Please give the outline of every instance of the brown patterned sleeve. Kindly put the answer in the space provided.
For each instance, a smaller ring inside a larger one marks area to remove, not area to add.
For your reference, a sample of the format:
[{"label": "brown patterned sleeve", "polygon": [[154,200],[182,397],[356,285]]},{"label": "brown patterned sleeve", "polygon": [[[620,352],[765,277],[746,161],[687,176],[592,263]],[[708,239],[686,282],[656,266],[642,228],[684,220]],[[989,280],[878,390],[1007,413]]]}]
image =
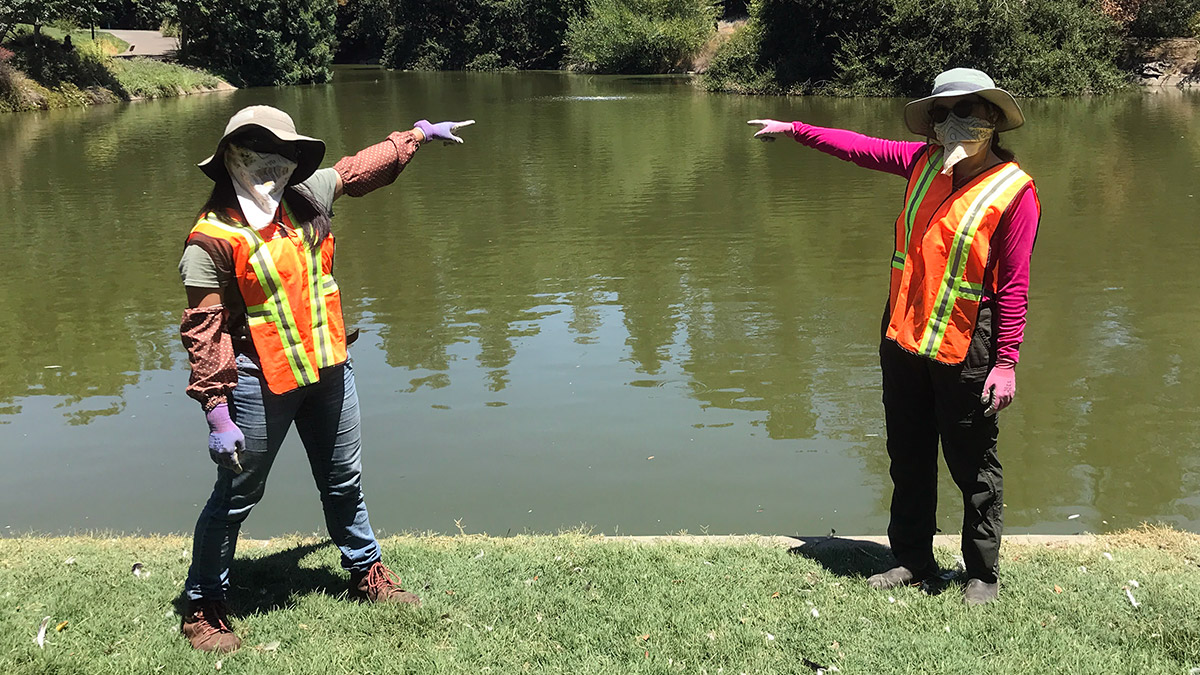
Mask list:
[{"label": "brown patterned sleeve", "polygon": [[392,184],[420,146],[413,131],[397,132],[390,134],[386,140],[364,149],[352,156],[344,157],[336,163],[334,167],[341,177],[345,194],[352,197],[362,196],[374,190]]},{"label": "brown patterned sleeve", "polygon": [[204,307],[185,309],[181,320],[180,335],[191,365],[191,375],[186,391],[187,395],[201,403],[206,413],[221,403],[226,403],[229,395],[237,383],[237,368],[230,335],[225,327],[227,312],[222,304]]}]

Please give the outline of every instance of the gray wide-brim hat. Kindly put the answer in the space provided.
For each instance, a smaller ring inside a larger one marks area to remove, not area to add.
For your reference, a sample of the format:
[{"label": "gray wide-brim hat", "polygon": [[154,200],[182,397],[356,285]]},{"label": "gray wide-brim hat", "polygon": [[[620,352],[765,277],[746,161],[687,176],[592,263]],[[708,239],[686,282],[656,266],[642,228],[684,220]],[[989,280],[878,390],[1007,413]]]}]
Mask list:
[{"label": "gray wide-brim hat", "polygon": [[308,179],[318,168],[324,156],[326,146],[322,140],[297,134],[293,120],[288,114],[274,107],[260,105],[243,108],[231,117],[213,155],[199,163],[198,167],[215,182],[228,174],[224,162],[224,153],[231,137],[237,132],[256,127],[267,131],[280,141],[295,144],[298,149],[297,167],[288,181],[291,186]]},{"label": "gray wide-brim hat", "polygon": [[979,70],[967,68],[956,68],[941,73],[935,79],[931,95],[908,103],[904,111],[904,117],[907,127],[915,134],[932,138],[935,134],[929,114],[934,103],[939,99],[971,95],[976,95],[996,105],[1003,112],[1003,118],[996,123],[996,131],[1000,132],[1015,129],[1024,124],[1024,116],[1014,97],[1008,92],[997,87],[991,77]]}]

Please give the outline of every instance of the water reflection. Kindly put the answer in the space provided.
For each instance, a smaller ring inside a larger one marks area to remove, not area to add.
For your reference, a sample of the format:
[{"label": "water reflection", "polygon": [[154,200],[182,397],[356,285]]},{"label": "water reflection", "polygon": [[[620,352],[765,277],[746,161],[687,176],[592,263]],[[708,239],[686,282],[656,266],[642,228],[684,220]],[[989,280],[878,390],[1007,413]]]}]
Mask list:
[{"label": "water reflection", "polygon": [[[135,453],[163,452],[134,417],[197,434],[194,406],[182,398],[187,366],[175,332],[182,296],[175,267],[190,220],[208,185],[192,164],[207,155],[229,114],[247,103],[272,103],[293,112],[299,127],[327,139],[331,161],[421,117],[477,118],[466,146],[426,146],[393,189],[337,204],[338,270],[349,324],[365,329],[353,352],[379,445],[429,449],[379,471],[398,480],[454,474],[461,493],[424,499],[415,525],[447,529],[439,518],[458,509],[489,513],[481,527],[552,527],[584,521],[648,532],[707,524],[726,531],[817,531],[835,520],[840,531],[881,531],[888,497],[876,350],[893,220],[904,182],[858,169],[802,148],[749,142],[745,118],[797,118],[899,138],[901,101],[743,98],[703,94],[676,79],[572,77],[556,74],[399,74],[353,68],[332,86],[253,90],[172,101],[0,117],[0,227],[10,244],[0,288],[0,338],[9,348],[0,370],[0,464],[12,469],[31,428],[45,434],[46,462],[88,443],[65,427],[95,426],[92,443],[132,445]],[[1191,310],[1199,243],[1187,215],[1195,209],[1191,180],[1200,157],[1195,95],[1171,95],[1024,102],[1031,124],[1005,138],[1041,187],[1044,215],[1034,262],[1034,290],[1017,407],[1005,415],[1001,444],[1011,525],[1042,531],[1103,529],[1155,518],[1200,527],[1198,339]],[[10,480],[3,509],[28,527],[63,528],[81,525],[66,512],[49,517],[19,505],[46,484]],[[168,516],[158,525],[120,518],[112,508],[107,526],[186,529]],[[81,459],[76,470],[42,478],[68,490],[89,471]],[[296,530],[296,522],[281,514],[266,525]],[[169,480],[145,499],[170,500]],[[141,479],[172,472],[139,466]]]}]

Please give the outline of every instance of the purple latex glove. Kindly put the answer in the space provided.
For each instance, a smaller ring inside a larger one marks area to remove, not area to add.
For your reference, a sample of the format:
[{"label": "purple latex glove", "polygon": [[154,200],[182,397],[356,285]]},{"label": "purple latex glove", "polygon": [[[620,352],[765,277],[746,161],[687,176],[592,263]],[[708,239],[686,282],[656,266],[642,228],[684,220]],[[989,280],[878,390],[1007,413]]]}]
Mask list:
[{"label": "purple latex glove", "polygon": [[469,120],[458,122],[445,121],[436,124],[432,124],[427,120],[422,119],[415,123],[414,127],[421,130],[427,140],[439,139],[445,141],[447,145],[451,142],[462,144],[464,140],[452,133],[460,128],[474,124],[475,120]]},{"label": "purple latex glove", "polygon": [[210,428],[209,443],[210,455],[214,462],[241,474],[242,468],[238,455],[244,448],[245,443],[243,433],[231,419],[229,413],[227,403],[220,403],[205,415]]},{"label": "purple latex glove", "polygon": [[754,134],[754,138],[758,138],[764,141],[774,141],[778,135],[794,136],[794,125],[790,122],[784,122],[768,119],[758,119],[748,121],[749,125],[760,125],[762,128]]},{"label": "purple latex glove", "polygon": [[1015,397],[1016,389],[1015,371],[1012,366],[996,365],[989,373],[985,381],[981,402],[986,406],[983,414],[991,416],[1010,405]]}]

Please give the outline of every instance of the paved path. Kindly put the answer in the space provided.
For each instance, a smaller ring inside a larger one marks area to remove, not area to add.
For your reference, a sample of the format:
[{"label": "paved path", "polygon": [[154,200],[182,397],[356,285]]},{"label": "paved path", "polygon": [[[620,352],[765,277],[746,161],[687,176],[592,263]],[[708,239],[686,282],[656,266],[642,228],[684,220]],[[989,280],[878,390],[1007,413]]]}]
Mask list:
[{"label": "paved path", "polygon": [[123,57],[143,56],[148,57],[161,58],[172,55],[179,49],[178,39],[174,37],[164,37],[160,31],[108,29],[100,29],[129,43],[131,47],[127,51],[116,56]]}]

